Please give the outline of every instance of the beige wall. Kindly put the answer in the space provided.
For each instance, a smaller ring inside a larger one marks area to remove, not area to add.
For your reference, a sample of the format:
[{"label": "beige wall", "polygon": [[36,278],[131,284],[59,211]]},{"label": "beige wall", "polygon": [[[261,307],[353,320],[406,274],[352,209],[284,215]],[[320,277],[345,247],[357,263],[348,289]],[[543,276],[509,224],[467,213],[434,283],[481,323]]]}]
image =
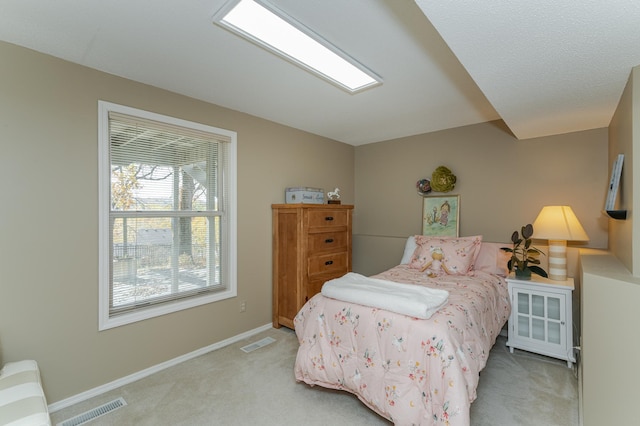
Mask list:
[{"label": "beige wall", "polygon": [[[454,193],[461,194],[461,235],[482,234],[489,241],[507,241],[512,231],[533,220],[544,204],[571,204],[591,237],[590,247],[607,247],[607,221],[601,214],[608,178],[606,128],[518,142],[500,121],[366,145],[356,148],[224,108],[95,71],[8,44],[0,43],[0,142],[0,190],[4,200],[0,221],[2,235],[0,252],[0,359],[7,361],[32,357],[40,362],[47,398],[53,403],[271,322],[271,203],[282,203],[285,186],[340,187],[343,203],[354,203],[354,270],[372,274],[398,263],[406,236],[419,233],[423,201],[415,192],[415,181],[428,176],[439,164],[449,166],[459,179]],[[238,298],[228,300],[98,333],[97,256],[97,103],[99,99],[238,131]],[[247,300],[247,313],[239,313],[239,300]]]},{"label": "beige wall", "polygon": [[640,415],[640,406],[637,401],[640,370],[632,366],[633,360],[640,358],[640,339],[637,338],[640,321],[640,311],[637,306],[640,299],[640,278],[632,276],[619,259],[607,252],[584,250],[581,256],[581,262],[583,289],[582,298],[582,348],[580,362],[581,417],[585,426],[616,425],[632,424]]},{"label": "beige wall", "polygon": [[616,208],[622,210],[627,210],[627,220],[616,220],[610,219],[609,230],[609,247],[613,254],[620,259],[633,275],[640,276],[640,223],[640,218],[635,218],[633,212],[640,202],[640,197],[633,198],[633,190],[635,186],[640,187],[640,174],[633,174],[633,167],[637,156],[640,156],[640,150],[633,150],[634,146],[640,146],[640,133],[638,126],[640,119],[640,67],[636,67],[631,73],[626,86],[609,127],[609,174],[615,158],[620,154],[625,154]]},{"label": "beige wall", "polygon": [[[460,236],[481,234],[486,241],[507,242],[513,231],[534,221],[543,205],[568,204],[572,207],[590,237],[589,247],[607,248],[607,218],[602,214],[608,181],[607,148],[607,129],[599,129],[521,141],[514,138],[501,120],[356,147],[355,175],[356,203],[354,226],[354,270],[364,274],[372,274],[398,263],[406,236],[421,233],[422,197],[417,194],[415,184],[420,178],[430,178],[432,172],[440,165],[448,166],[457,177],[456,187],[450,194],[460,194]],[[569,264],[571,275],[576,276],[574,253]]]},{"label": "beige wall", "polygon": [[[48,403],[53,403],[190,352],[264,325],[271,322],[271,204],[284,202],[284,187],[291,186],[340,187],[343,202],[354,202],[354,147],[220,107],[89,69],[5,43],[0,43],[0,193],[3,199],[0,217],[0,357],[4,362],[32,357],[40,363]],[[238,136],[238,297],[98,333],[98,294],[97,103],[99,99],[236,131]],[[239,300],[247,300],[247,313],[239,313]]]},{"label": "beige wall", "polygon": [[[640,298],[640,219],[634,217],[633,211],[639,211],[640,197],[634,197],[634,188],[640,187],[640,174],[633,171],[640,151],[633,149],[640,145],[640,67],[633,68],[609,127],[609,172],[614,159],[621,153],[625,155],[616,209],[627,210],[627,220],[609,219],[609,252],[595,252],[584,250],[580,259],[583,286],[582,297],[581,368],[579,376],[581,396],[580,407],[584,425],[625,424],[640,415],[637,399],[637,385],[640,379],[637,369],[629,368],[629,360],[637,359],[640,354],[640,340],[635,338],[640,320],[638,305]],[[619,351],[611,348],[617,348],[621,341],[625,345]]]}]

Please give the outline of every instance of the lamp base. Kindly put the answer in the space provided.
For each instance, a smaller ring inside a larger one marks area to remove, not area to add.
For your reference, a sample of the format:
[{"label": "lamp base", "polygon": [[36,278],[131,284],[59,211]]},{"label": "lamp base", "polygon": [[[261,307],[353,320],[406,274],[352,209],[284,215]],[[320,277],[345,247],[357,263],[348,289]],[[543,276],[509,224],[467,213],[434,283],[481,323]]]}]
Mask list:
[{"label": "lamp base", "polygon": [[548,258],[549,262],[549,269],[548,278],[552,280],[561,281],[565,281],[567,278],[567,261],[566,257],[567,245],[567,240],[549,240],[549,254]]}]

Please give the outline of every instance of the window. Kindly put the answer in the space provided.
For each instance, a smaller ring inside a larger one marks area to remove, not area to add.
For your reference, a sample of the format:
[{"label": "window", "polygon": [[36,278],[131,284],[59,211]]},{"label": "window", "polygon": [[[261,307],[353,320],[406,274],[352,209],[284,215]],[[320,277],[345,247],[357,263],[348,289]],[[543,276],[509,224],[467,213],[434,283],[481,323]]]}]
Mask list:
[{"label": "window", "polygon": [[99,330],[106,329],[235,296],[236,292],[236,221],[235,217],[236,153],[236,133],[200,124],[100,101],[99,106],[99,193],[100,233],[99,238],[100,272]]}]

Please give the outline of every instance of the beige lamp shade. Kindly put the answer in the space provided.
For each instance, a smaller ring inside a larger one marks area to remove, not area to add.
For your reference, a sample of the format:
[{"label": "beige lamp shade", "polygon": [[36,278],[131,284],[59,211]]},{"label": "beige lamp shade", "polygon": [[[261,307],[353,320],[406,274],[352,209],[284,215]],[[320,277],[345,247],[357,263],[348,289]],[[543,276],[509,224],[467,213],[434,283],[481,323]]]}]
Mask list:
[{"label": "beige lamp shade", "polygon": [[570,206],[545,206],[539,214],[533,224],[533,238],[549,240],[549,253],[548,257],[549,263],[549,278],[553,280],[564,281],[567,279],[566,254],[566,246],[567,240],[574,241],[588,241],[589,238]]},{"label": "beige lamp shade", "polygon": [[588,241],[589,237],[580,223],[570,206],[544,206],[533,224],[534,232],[533,237],[539,239],[574,241]]}]

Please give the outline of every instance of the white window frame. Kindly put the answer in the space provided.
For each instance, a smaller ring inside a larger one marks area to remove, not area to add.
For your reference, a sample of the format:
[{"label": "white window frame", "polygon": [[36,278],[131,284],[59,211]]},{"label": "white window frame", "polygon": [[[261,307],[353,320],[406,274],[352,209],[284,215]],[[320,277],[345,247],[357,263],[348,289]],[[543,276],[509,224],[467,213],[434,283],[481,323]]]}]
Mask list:
[{"label": "white window frame", "polygon": [[[237,133],[231,131],[138,109],[103,101],[98,101],[98,133],[99,234],[99,330],[104,330],[144,320],[237,296]],[[147,307],[141,307],[128,312],[110,316],[110,283],[111,265],[110,254],[112,250],[110,240],[110,180],[111,168],[109,151],[110,147],[109,134],[109,115],[110,111],[168,124],[226,136],[230,139],[225,177],[228,191],[226,202],[225,222],[228,238],[223,240],[221,245],[223,263],[221,267],[226,281],[224,290],[192,296]]]}]

